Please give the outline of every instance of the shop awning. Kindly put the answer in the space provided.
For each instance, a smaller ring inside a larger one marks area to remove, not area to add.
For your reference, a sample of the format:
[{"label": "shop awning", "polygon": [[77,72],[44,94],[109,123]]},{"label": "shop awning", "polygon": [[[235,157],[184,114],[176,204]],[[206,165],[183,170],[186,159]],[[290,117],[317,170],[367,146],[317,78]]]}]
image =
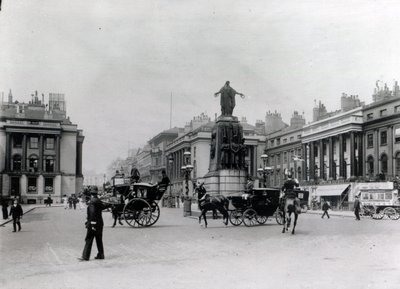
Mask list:
[{"label": "shop awning", "polygon": [[338,185],[333,185],[319,186],[316,188],[315,195],[318,196],[339,196],[351,185],[347,184],[336,184]]}]

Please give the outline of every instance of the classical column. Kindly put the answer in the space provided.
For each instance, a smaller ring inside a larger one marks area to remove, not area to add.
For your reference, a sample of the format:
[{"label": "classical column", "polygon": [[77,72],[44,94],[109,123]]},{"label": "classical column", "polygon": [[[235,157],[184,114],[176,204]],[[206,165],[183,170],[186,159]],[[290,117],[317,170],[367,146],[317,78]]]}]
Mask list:
[{"label": "classical column", "polygon": [[21,167],[21,171],[26,171],[27,152],[27,135],[25,134],[23,135],[22,146],[22,152]]},{"label": "classical column", "polygon": [[334,174],[333,157],[333,137],[330,137],[329,140],[329,151],[328,155],[329,163],[329,179],[333,179],[334,178]]},{"label": "classical column", "polygon": [[363,170],[364,164],[364,159],[363,155],[364,149],[363,150],[364,145],[364,141],[363,134],[361,131],[358,135],[358,143],[357,141],[358,149],[358,171],[357,175],[361,177],[364,176]]},{"label": "classical column", "polygon": [[309,145],[310,151],[310,181],[316,180],[315,179],[315,161],[314,146],[314,142],[310,142],[310,147]]},{"label": "classical column", "polygon": [[55,143],[56,141],[55,145],[56,151],[56,168],[55,168],[57,173],[61,172],[60,171],[60,150],[61,152],[60,147],[60,137],[58,134],[56,137]]},{"label": "classical column", "polygon": [[393,146],[394,142],[393,135],[393,126],[389,126],[387,130],[387,135],[388,153],[388,170],[387,175],[390,177],[394,177],[394,169],[393,163],[394,157]]},{"label": "classical column", "polygon": [[320,141],[319,139],[319,178],[321,179],[325,179],[324,172],[324,154],[323,145],[324,143],[322,138]]},{"label": "classical column", "polygon": [[374,131],[374,149],[375,153],[374,162],[374,175],[376,175],[380,173],[379,168],[380,157],[379,152],[379,145],[380,147],[379,138],[379,131],[380,130],[376,129]]},{"label": "classical column", "polygon": [[302,172],[303,180],[306,181],[307,181],[307,144],[302,144],[302,160],[303,158],[302,167]]},{"label": "classical column", "polygon": [[6,171],[10,171],[11,169],[11,133],[7,132],[6,133],[6,148],[5,161]]},{"label": "classical column", "polygon": [[343,134],[340,134],[339,137],[339,178],[342,179],[343,179],[344,175],[344,169],[343,171],[344,163],[344,156],[343,139]]},{"label": "classical column", "polygon": [[39,151],[38,168],[38,172],[42,172],[43,170],[43,135],[41,135],[43,134],[39,135]]},{"label": "classical column", "polygon": [[355,177],[355,138],[353,130],[351,133],[350,131],[350,173],[351,177]]}]

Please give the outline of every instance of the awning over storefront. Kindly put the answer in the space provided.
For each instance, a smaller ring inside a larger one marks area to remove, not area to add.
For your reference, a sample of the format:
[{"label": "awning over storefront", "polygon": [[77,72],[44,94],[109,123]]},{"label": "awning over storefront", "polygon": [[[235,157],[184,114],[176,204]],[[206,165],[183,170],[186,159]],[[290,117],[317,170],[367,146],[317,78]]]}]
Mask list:
[{"label": "awning over storefront", "polygon": [[351,185],[347,184],[339,184],[337,185],[333,185],[319,186],[316,188],[315,195],[318,196],[339,196]]}]

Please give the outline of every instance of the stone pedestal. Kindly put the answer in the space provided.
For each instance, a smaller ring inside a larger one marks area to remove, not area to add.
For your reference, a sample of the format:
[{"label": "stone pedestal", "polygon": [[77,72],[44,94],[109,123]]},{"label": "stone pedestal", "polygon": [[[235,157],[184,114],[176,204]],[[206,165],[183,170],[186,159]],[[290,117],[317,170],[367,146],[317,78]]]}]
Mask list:
[{"label": "stone pedestal", "polygon": [[222,170],[218,170],[213,172],[210,172],[204,176],[205,187],[208,193],[213,194],[221,194],[227,196],[232,195],[236,195],[244,192],[247,181],[247,173],[245,170],[226,169]]},{"label": "stone pedestal", "polygon": [[210,151],[210,161],[209,172],[204,177],[205,187],[208,193],[213,194],[218,194],[229,195],[241,193],[245,190],[247,175],[244,158],[246,148],[244,144],[243,129],[237,118],[233,116],[220,116],[217,120],[215,126],[213,127]]}]

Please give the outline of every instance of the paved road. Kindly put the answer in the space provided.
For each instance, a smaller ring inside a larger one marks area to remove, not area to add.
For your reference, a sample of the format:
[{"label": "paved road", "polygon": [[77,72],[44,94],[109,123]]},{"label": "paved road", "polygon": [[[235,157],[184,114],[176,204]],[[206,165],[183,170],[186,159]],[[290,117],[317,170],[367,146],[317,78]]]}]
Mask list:
[{"label": "paved road", "polygon": [[[133,229],[126,226],[110,227],[112,222],[110,213],[105,213],[104,237],[106,260],[76,261],[83,249],[85,232],[84,226],[85,212],[55,208],[38,208],[24,216],[21,233],[12,233],[12,223],[0,228],[0,251],[1,257],[0,280],[1,288],[171,288],[175,289],[186,288],[321,288],[399,288],[400,280],[400,221],[363,219],[360,223],[351,218],[335,217],[323,220],[317,215],[301,214],[296,235],[284,234],[274,220],[268,221],[266,225],[249,228],[229,226],[225,228],[220,220],[210,220],[208,229],[199,226],[196,219],[182,217],[182,211],[177,209],[162,209],[160,221],[153,227],[142,229]],[[97,252],[94,246],[92,256]]]}]

